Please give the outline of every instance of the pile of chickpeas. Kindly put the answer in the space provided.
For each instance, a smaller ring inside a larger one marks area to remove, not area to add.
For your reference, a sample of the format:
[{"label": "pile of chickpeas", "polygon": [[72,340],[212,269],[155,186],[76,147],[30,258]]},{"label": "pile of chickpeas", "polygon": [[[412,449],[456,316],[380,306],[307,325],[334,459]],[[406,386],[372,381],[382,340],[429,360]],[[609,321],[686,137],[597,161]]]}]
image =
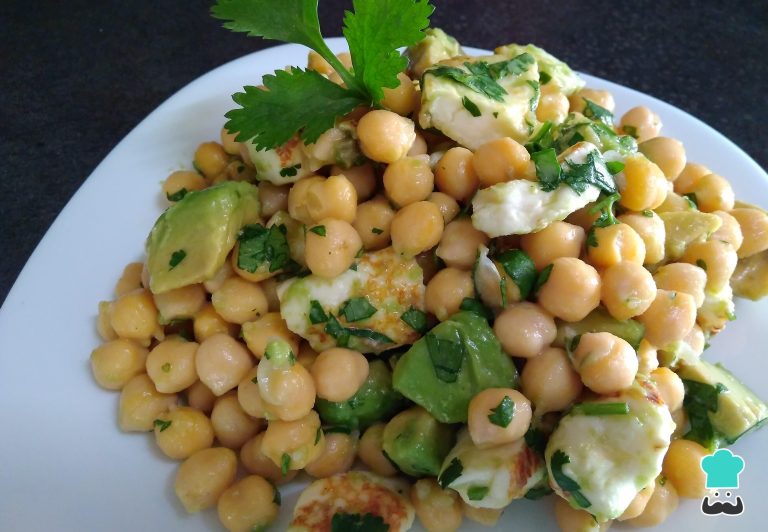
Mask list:
[{"label": "pile of chickpeas", "polygon": [[[768,248],[768,215],[757,209],[735,206],[730,182],[701,165],[688,162],[680,141],[660,136],[661,119],[646,107],[635,107],[622,116],[615,130],[637,137],[640,152],[629,156],[617,182],[620,193],[618,224],[592,228],[596,215],[588,206],[534,234],[495,238],[496,250],[523,249],[539,270],[552,269],[534,301],[522,301],[514,283],[508,282],[508,306],[497,309],[493,329],[505,351],[521,368],[520,389],[486,389],[469,403],[467,430],[480,449],[520,440],[531,425],[587,397],[619,393],[642,375],[653,381],[679,427],[664,461],[663,477],[640,493],[622,518],[640,526],[657,526],[677,507],[678,497],[701,497],[705,482],[698,462],[707,451],[695,442],[679,439],[686,425],[681,378],[658,363],[657,350],[682,340],[700,355],[708,338],[725,324],[704,328],[696,321],[706,293],[725,288],[738,260]],[[318,353],[288,328],[280,313],[275,273],[252,273],[237,267],[237,248],[215,276],[204,282],[158,294],[150,293],[146,268],[140,263],[129,264],[116,284],[114,300],[100,303],[97,326],[104,343],[91,353],[92,374],[103,388],[120,391],[118,419],[123,432],[153,432],[159,450],[180,463],[175,482],[176,495],[189,513],[216,507],[223,527],[233,531],[258,529],[276,520],[280,505],[274,491],[302,471],[318,479],[348,471],[357,460],[380,476],[398,473],[381,450],[386,423],[376,423],[362,433],[324,432],[314,405],[317,398],[338,402],[350,400],[369,376],[368,358],[360,352],[338,347]],[[425,273],[425,311],[442,321],[458,311],[463,299],[477,297],[471,273],[479,248],[492,241],[463,214],[476,190],[513,179],[536,180],[535,168],[525,147],[511,138],[494,139],[473,152],[431,132],[419,130],[412,118],[419,110],[418,72],[403,73],[398,88],[385,90],[384,109],[353,112],[360,150],[371,161],[353,168],[326,167],[290,186],[258,182],[263,223],[277,214],[288,230],[292,258],[321,278],[334,278],[349,268],[361,248],[370,252],[391,246],[400,255],[416,258]],[[175,171],[163,182],[163,194],[200,190],[226,180],[257,180],[246,150],[222,129],[221,142],[201,143],[194,155],[196,171]],[[410,495],[418,516],[427,530],[456,531],[464,516],[492,526],[502,512],[469,507],[452,491],[427,478],[416,481]],[[665,256],[665,225],[657,213],[689,209],[685,194],[694,194],[700,211],[718,215],[723,225],[709,239],[689,245],[679,257]],[[616,320],[637,319],[646,329],[638,351],[623,339],[606,332],[585,333],[572,353],[556,342],[558,320],[577,323],[601,305]],[[584,89],[569,98],[544,84],[537,118],[559,122],[584,109],[584,97],[613,112],[614,100],[608,91]],[[590,515],[558,499],[555,516],[566,532],[592,523]],[[505,428],[490,423],[488,413],[506,397],[514,402],[515,419]],[[268,345],[277,339],[289,345],[296,361],[264,358]],[[312,52],[308,67],[341,82],[327,64]],[[587,232],[593,231],[597,246],[586,245]],[[304,229],[325,225],[325,236]]]}]

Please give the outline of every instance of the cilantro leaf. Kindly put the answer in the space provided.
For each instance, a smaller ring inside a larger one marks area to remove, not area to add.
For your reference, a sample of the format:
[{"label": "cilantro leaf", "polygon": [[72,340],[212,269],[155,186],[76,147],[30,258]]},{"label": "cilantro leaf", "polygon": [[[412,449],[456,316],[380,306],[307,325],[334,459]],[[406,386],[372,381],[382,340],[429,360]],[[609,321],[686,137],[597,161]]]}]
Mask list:
[{"label": "cilantro leaf", "polygon": [[241,107],[227,112],[225,128],[231,132],[238,132],[236,140],[241,142],[250,141],[260,150],[269,149],[285,144],[297,131],[306,143],[314,143],[321,134],[333,126],[337,117],[344,115],[366,102],[363,97],[330,81],[317,72],[292,67],[289,71],[279,70],[263,77],[263,83],[267,90],[251,86],[244,87],[244,92],[235,93],[232,98]]},{"label": "cilantro leaf", "polygon": [[437,378],[442,381],[448,383],[456,382],[464,360],[465,354],[465,348],[459,333],[455,331],[456,340],[444,338],[438,338],[434,333],[429,333],[425,336],[428,352]]},{"label": "cilantro leaf", "polygon": [[610,225],[620,224],[619,220],[615,216],[613,210],[613,205],[621,198],[620,194],[616,193],[606,197],[594,205],[588,212],[592,215],[600,212],[599,217],[593,222],[593,227],[606,227]]},{"label": "cilantro leaf", "polygon": [[481,112],[475,103],[471,101],[468,97],[464,96],[462,99],[462,105],[473,117],[477,117],[481,116]]},{"label": "cilantro leaf", "polygon": [[172,421],[170,420],[155,419],[153,423],[155,427],[158,427],[160,432],[162,432],[169,428],[172,424]]},{"label": "cilantro leaf", "polygon": [[291,461],[291,457],[288,453],[283,453],[281,457],[281,471],[283,476],[287,475],[287,474],[290,469]]},{"label": "cilantro leaf", "polygon": [[399,83],[397,76],[407,65],[407,58],[400,54],[396,49],[416,44],[425,36],[423,32],[429,25],[429,18],[435,8],[426,0],[353,0],[354,12],[345,12],[343,33],[349,45],[355,78],[367,89],[373,103],[378,103],[384,98],[383,88],[396,88]]},{"label": "cilantro leaf", "polygon": [[348,322],[360,321],[372,317],[378,310],[372,305],[370,303],[366,297],[354,297],[344,302],[339,311],[339,315],[343,315]]},{"label": "cilantro leaf", "polygon": [[422,311],[413,307],[411,307],[401,315],[400,319],[421,335],[425,333],[427,329],[427,319],[426,314]]},{"label": "cilantro leaf", "polygon": [[627,402],[615,402],[613,403],[581,403],[576,405],[572,408],[572,412],[588,416],[627,415],[630,410]]},{"label": "cilantro leaf", "polygon": [[582,113],[585,117],[602,122],[611,127],[613,123],[613,113],[607,109],[584,97],[585,107]]},{"label": "cilantro leaf", "polygon": [[189,191],[185,188],[180,189],[174,193],[170,194],[166,194],[167,200],[173,202],[177,202],[184,198]]},{"label": "cilantro leaf", "polygon": [[525,493],[524,498],[531,500],[538,500],[548,495],[553,493],[553,491],[546,482],[539,486],[531,488]]},{"label": "cilantro leaf", "polygon": [[473,501],[483,500],[488,493],[490,489],[486,486],[472,486],[468,488],[467,493],[468,498]]},{"label": "cilantro leaf", "polygon": [[691,429],[682,437],[689,440],[696,441],[709,450],[714,450],[718,445],[718,435],[711,423],[709,412],[717,413],[719,406],[719,394],[728,389],[723,384],[719,383],[712,385],[688,379],[682,379],[685,391],[683,407],[688,415]]},{"label": "cilantro leaf", "polygon": [[309,231],[320,236],[325,237],[327,233],[326,228],[324,225],[318,225],[309,229]]},{"label": "cilantro leaf", "polygon": [[620,172],[625,168],[625,164],[619,161],[610,161],[606,163],[606,167],[612,176]]},{"label": "cilantro leaf", "polygon": [[504,269],[504,270],[518,288],[522,300],[527,299],[535,283],[537,275],[534,263],[527,253],[521,250],[513,249],[515,250],[508,250],[500,254],[497,259]]},{"label": "cilantro leaf", "polygon": [[547,435],[539,429],[532,427],[530,427],[523,437],[527,446],[542,456],[544,456],[547,440]]},{"label": "cilantro leaf", "polygon": [[460,477],[463,471],[463,465],[458,458],[453,458],[448,467],[443,470],[438,477],[437,481],[442,488],[444,489],[450,486],[450,484]]},{"label": "cilantro leaf", "polygon": [[336,512],[331,519],[331,532],[387,532],[390,528],[388,524],[379,516],[371,513],[359,514]]},{"label": "cilantro leaf", "polygon": [[538,275],[533,289],[533,294],[537,295],[540,289],[548,280],[551,274],[554,264],[549,264],[541,270]]},{"label": "cilantro leaf", "polygon": [[187,254],[185,250],[180,249],[173,252],[169,261],[169,269],[172,270],[176,267],[185,259]]},{"label": "cilantro leaf", "polygon": [[237,268],[253,273],[261,269],[264,265],[268,265],[268,272],[274,272],[280,270],[291,261],[289,247],[287,241],[287,228],[283,225],[273,225],[268,228],[258,224],[244,226],[238,237],[239,243],[239,249],[237,259]]},{"label": "cilantro leaf", "polygon": [[562,470],[563,465],[570,463],[570,458],[562,450],[556,450],[552,456],[550,463],[553,479],[562,490],[570,493],[571,496],[578,505],[583,508],[591,507],[591,503],[581,492],[581,487],[577,482],[566,475]]},{"label": "cilantro leaf", "polygon": [[587,155],[584,163],[578,164],[566,160],[562,175],[562,181],[569,186],[576,192],[580,194],[586,191],[588,185],[592,185],[609,194],[617,193],[616,185],[610,175],[603,174],[597,164],[602,161],[602,156],[597,151],[590,151]]},{"label": "cilantro leaf", "polygon": [[487,416],[489,421],[495,425],[504,428],[508,427],[514,417],[515,409],[515,403],[506,395],[501,401],[497,407],[490,410],[491,413]]},{"label": "cilantro leaf", "polygon": [[554,148],[550,148],[538,151],[531,154],[536,170],[541,189],[547,192],[555,190],[560,185],[561,175],[561,168],[557,159],[557,155]]},{"label": "cilantro leaf", "polygon": [[439,66],[428,69],[427,73],[434,76],[445,77],[465,86],[471,90],[496,101],[502,101],[507,92],[497,81],[502,77],[521,73],[528,69],[533,62],[533,58],[527,53],[510,60],[489,64],[483,61],[463,63],[466,70],[458,67],[448,66]]},{"label": "cilantro leaf", "polygon": [[483,304],[480,300],[473,298],[465,297],[462,301],[460,305],[460,310],[463,310],[473,312],[483,317],[487,320],[490,321],[494,319],[493,312]]},{"label": "cilantro leaf", "polygon": [[328,321],[328,317],[320,303],[316,300],[311,300],[310,303],[309,319],[312,324],[324,323]]}]

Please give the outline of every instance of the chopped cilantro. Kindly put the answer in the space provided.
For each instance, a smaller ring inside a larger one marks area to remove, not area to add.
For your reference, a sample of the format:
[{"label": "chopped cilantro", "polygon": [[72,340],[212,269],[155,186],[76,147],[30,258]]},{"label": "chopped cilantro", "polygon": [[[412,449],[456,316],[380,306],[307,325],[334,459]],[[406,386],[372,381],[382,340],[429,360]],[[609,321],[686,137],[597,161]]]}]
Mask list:
[{"label": "chopped cilantro", "polygon": [[531,500],[538,500],[548,495],[553,493],[553,491],[548,484],[544,483],[544,484],[530,489],[525,493],[524,498]]},{"label": "chopped cilantro", "polygon": [[314,445],[317,445],[320,441],[321,438],[323,434],[323,431],[321,427],[318,427],[315,438],[314,443]]},{"label": "chopped cilantro", "polygon": [[324,323],[328,321],[328,317],[320,303],[316,300],[311,300],[310,305],[309,318],[311,323],[314,324]]},{"label": "chopped cilantro", "polygon": [[591,502],[581,493],[581,487],[577,482],[566,475],[562,470],[563,465],[570,463],[570,458],[562,450],[556,450],[552,456],[550,463],[553,479],[560,488],[564,491],[569,492],[574,501],[582,508],[587,508],[591,506]]},{"label": "chopped cilantro", "polygon": [[491,64],[481,61],[473,63],[465,62],[464,66],[467,70],[457,67],[440,65],[429,69],[426,74],[448,78],[476,92],[496,101],[502,101],[507,92],[497,81],[507,75],[517,75],[526,71],[535,61],[530,54],[524,53],[512,59]]},{"label": "chopped cilantro", "polygon": [[326,228],[324,225],[318,225],[309,229],[309,231],[322,237],[325,237],[327,233]]},{"label": "chopped cilantro", "polygon": [[342,347],[348,347],[350,335],[346,328],[343,327],[333,315],[329,315],[324,331],[336,340],[337,346]]},{"label": "chopped cilantro", "polygon": [[551,81],[552,77],[551,75],[544,71],[540,71],[539,74],[540,85],[545,85]]},{"label": "chopped cilantro", "polygon": [[187,254],[185,250],[181,249],[173,252],[169,261],[169,269],[172,270],[180,264],[185,258]]},{"label": "chopped cilantro", "polygon": [[237,268],[253,273],[265,267],[271,273],[279,270],[287,266],[291,263],[290,251],[287,240],[287,228],[284,224],[274,225],[268,228],[260,224],[253,224],[243,227],[238,237],[239,243],[239,249],[237,259]]},{"label": "chopped cilantro", "polygon": [[375,227],[371,229],[371,231],[372,233],[378,235],[382,234],[384,231],[384,230],[377,227]]},{"label": "chopped cilantro", "polygon": [[273,503],[277,505],[277,506],[281,506],[282,503],[281,494],[277,487],[273,484],[273,492],[274,490],[273,499]]},{"label": "chopped cilantro", "polygon": [[706,262],[702,259],[697,259],[696,261],[696,265],[705,271],[707,271],[707,266]]},{"label": "chopped cilantro", "polygon": [[613,115],[611,111],[584,97],[585,107],[582,113],[585,117],[602,122],[611,127],[613,123]]},{"label": "chopped cilantro", "polygon": [[297,175],[298,171],[303,166],[299,163],[293,166],[282,168],[279,172],[280,177],[293,177]]},{"label": "chopped cilantro", "polygon": [[550,191],[556,189],[560,184],[561,168],[557,159],[557,155],[554,148],[548,148],[531,154],[536,169],[536,173],[542,188],[546,191]]},{"label": "chopped cilantro", "polygon": [[627,402],[616,402],[612,403],[583,403],[575,405],[572,409],[572,412],[588,416],[624,415],[629,414],[629,406]]},{"label": "chopped cilantro", "polygon": [[172,194],[167,194],[166,196],[168,200],[169,201],[173,202],[177,202],[181,200],[187,195],[188,191],[186,188],[181,188],[181,189]]},{"label": "chopped cilantro", "polygon": [[613,209],[614,204],[621,199],[620,194],[616,193],[605,197],[589,209],[589,213],[591,216],[600,212],[599,217],[594,221],[593,226],[601,228],[620,223],[614,214]]},{"label": "chopped cilantro", "polygon": [[683,437],[689,440],[696,441],[706,448],[713,450],[717,447],[719,437],[711,423],[708,412],[717,413],[719,406],[719,394],[728,389],[723,384],[719,383],[712,385],[688,379],[683,379],[685,392],[683,406],[689,417],[690,429]]},{"label": "chopped cilantro", "polygon": [[515,410],[515,402],[508,397],[510,396],[505,396],[501,401],[498,406],[490,411],[491,413],[487,416],[489,421],[495,425],[504,428],[508,427],[514,416]]},{"label": "chopped cilantro", "polygon": [[359,514],[352,513],[336,512],[331,519],[331,527],[330,532],[387,532],[390,528],[381,516],[375,515],[371,513]]},{"label": "chopped cilantro", "polygon": [[642,215],[645,217],[651,218],[654,216],[654,212],[652,210],[648,209],[642,211]]},{"label": "chopped cilantro", "polygon": [[420,334],[424,334],[427,330],[427,317],[424,312],[413,307],[411,307],[401,315],[400,319],[408,325],[414,330]]},{"label": "chopped cilantro", "polygon": [[698,201],[695,193],[687,193],[689,194],[684,194],[683,197],[687,202],[690,208],[697,209],[698,211]]},{"label": "chopped cilantro", "polygon": [[481,112],[475,103],[471,101],[468,97],[464,96],[462,100],[462,104],[467,111],[474,117],[477,117],[481,116]]},{"label": "chopped cilantro", "polygon": [[541,270],[541,271],[538,275],[534,288],[533,293],[535,296],[539,292],[540,288],[547,282],[551,274],[553,268],[553,264],[549,264]]},{"label": "chopped cilantro", "polygon": [[635,126],[625,125],[622,128],[625,133],[635,139],[637,139],[638,135],[637,130]]},{"label": "chopped cilantro", "polygon": [[374,315],[378,311],[375,307],[371,305],[366,297],[354,297],[344,302],[341,306],[339,311],[339,315],[343,315],[348,322],[354,322],[366,319]]},{"label": "chopped cilantro", "polygon": [[610,161],[605,163],[608,170],[611,175],[615,175],[622,171],[625,167],[625,163],[618,161]]},{"label": "chopped cilantro", "polygon": [[290,469],[291,461],[291,457],[288,453],[283,453],[281,457],[281,472],[283,476],[287,475],[287,474]]},{"label": "chopped cilantro", "polygon": [[460,310],[463,310],[473,312],[483,317],[489,321],[494,318],[493,313],[490,309],[483,304],[480,300],[473,298],[465,297],[462,301],[460,305]]},{"label": "chopped cilantro", "polygon": [[467,493],[469,500],[476,501],[481,500],[485,498],[489,491],[489,487],[485,486],[472,486],[468,488]]},{"label": "chopped cilantro", "polygon": [[437,378],[442,381],[448,383],[456,382],[464,360],[465,354],[465,350],[464,345],[458,331],[454,331],[455,339],[439,338],[433,333],[428,333],[425,335],[428,352]]},{"label": "chopped cilantro", "polygon": [[154,426],[158,428],[160,432],[162,432],[169,428],[172,424],[172,421],[170,420],[155,419],[154,422]]},{"label": "chopped cilantro", "polygon": [[[540,86],[539,82],[531,80],[527,80],[527,84],[532,88],[534,92],[533,96],[529,99],[529,109],[531,112],[535,112],[539,102],[541,93]],[[532,123],[527,125],[532,126]]]},{"label": "chopped cilantro", "polygon": [[458,458],[453,458],[449,465],[440,474],[437,479],[438,484],[444,489],[448,488],[454,481],[460,477],[463,471],[463,465]]},{"label": "chopped cilantro", "polygon": [[161,366],[161,370],[166,373],[170,372],[171,368],[171,364],[167,362]]},{"label": "chopped cilantro", "polygon": [[595,227],[591,227],[587,233],[586,238],[586,242],[589,247],[598,247],[599,243],[595,232]]},{"label": "chopped cilantro", "polygon": [[527,299],[534,285],[537,276],[535,266],[528,254],[521,250],[516,249],[512,250],[508,250],[498,255],[497,259],[506,273],[517,286],[520,293],[521,299]]},{"label": "chopped cilantro", "polygon": [[525,441],[527,446],[538,453],[539,455],[543,456],[544,454],[547,442],[547,437],[545,433],[538,429],[533,427],[530,427],[524,436]]}]

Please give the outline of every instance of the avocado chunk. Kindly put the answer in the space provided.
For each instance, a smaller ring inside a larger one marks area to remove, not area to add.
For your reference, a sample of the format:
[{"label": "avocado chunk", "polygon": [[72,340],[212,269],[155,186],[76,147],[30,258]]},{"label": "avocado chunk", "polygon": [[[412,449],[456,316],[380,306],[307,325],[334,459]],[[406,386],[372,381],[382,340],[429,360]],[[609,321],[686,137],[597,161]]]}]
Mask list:
[{"label": "avocado chunk", "polygon": [[758,428],[764,424],[768,418],[768,405],[760,399],[729,371],[720,364],[712,364],[700,359],[697,363],[680,367],[678,373],[686,388],[684,403],[691,425],[691,431],[683,437],[698,441],[703,445],[712,449],[719,446],[723,443],[732,444],[749,431]]},{"label": "avocado chunk", "polygon": [[557,335],[553,345],[560,347],[567,347],[574,338],[586,333],[597,332],[608,332],[628,342],[636,351],[644,335],[645,326],[632,319],[622,321],[614,319],[603,307],[598,307],[582,320],[574,323],[557,320]]},{"label": "avocado chunk", "polygon": [[463,50],[456,39],[438,28],[428,28],[425,32],[425,37],[416,44],[407,48],[405,54],[409,61],[409,68],[416,77],[420,77],[425,69],[440,61],[464,54]]},{"label": "avocado chunk", "polygon": [[664,223],[666,232],[665,247],[666,257],[671,261],[677,260],[682,256],[689,245],[695,242],[704,241],[721,226],[722,220],[716,215],[693,210],[689,211],[662,212],[658,214]]},{"label": "avocado chunk", "polygon": [[358,429],[363,430],[374,423],[388,418],[401,409],[404,405],[405,401],[401,394],[392,388],[392,375],[386,363],[380,360],[369,363],[369,375],[357,393],[348,400],[343,402],[333,402],[318,398],[315,406],[323,422],[330,425],[345,427],[351,430]]},{"label": "avocado chunk", "polygon": [[495,53],[509,57],[514,57],[524,53],[528,53],[536,59],[539,67],[540,80],[541,86],[551,84],[568,97],[569,96],[584,87],[585,83],[567,64],[544,50],[531,44],[526,45],[514,44],[510,44],[496,48]]},{"label": "avocado chunk", "polygon": [[466,422],[468,405],[472,397],[484,389],[496,387],[516,388],[518,375],[514,365],[511,360],[502,350],[499,342],[485,319],[474,312],[462,311],[439,324],[415,343],[399,360],[395,368],[393,380],[394,388],[409,399],[422,406],[440,422],[449,423]]},{"label": "avocado chunk", "polygon": [[455,440],[455,431],[452,426],[440,423],[421,407],[414,407],[398,414],[386,426],[383,433],[382,448],[391,461],[404,473],[416,477],[428,475],[437,476],[440,471],[443,460],[449,452]]},{"label": "avocado chunk", "polygon": [[190,192],[181,200],[169,207],[157,220],[147,240],[146,248],[151,291],[156,294],[204,281],[212,277],[225,262],[228,254],[235,245],[238,233],[243,226],[258,220],[260,207],[257,188],[249,183],[228,181],[200,191]]}]

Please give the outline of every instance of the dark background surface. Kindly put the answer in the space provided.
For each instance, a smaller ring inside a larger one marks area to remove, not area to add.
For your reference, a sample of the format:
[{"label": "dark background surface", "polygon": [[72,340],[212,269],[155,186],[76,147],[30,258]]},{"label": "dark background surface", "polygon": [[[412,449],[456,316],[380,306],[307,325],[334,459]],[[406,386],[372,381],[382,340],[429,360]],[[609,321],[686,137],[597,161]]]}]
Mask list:
[{"label": "dark background surface", "polygon": [[[212,0],[162,0],[154,1],[92,0],[50,1],[4,0],[0,6],[0,158],[3,162],[0,183],[0,303],[33,250],[64,205],[101,160],[146,115],[184,85],[220,64],[273,44],[226,31],[208,13]],[[432,0],[438,6],[431,22],[457,37],[464,44],[487,48],[508,42],[535,42],[579,70],[623,84],[660,98],[700,118],[725,134],[763,166],[768,168],[768,105],[765,94],[768,87],[768,5],[765,0],[730,2],[711,0],[687,1],[580,2],[547,0],[534,2]],[[352,0],[320,0],[321,21],[325,36],[340,35],[342,13]]]}]

